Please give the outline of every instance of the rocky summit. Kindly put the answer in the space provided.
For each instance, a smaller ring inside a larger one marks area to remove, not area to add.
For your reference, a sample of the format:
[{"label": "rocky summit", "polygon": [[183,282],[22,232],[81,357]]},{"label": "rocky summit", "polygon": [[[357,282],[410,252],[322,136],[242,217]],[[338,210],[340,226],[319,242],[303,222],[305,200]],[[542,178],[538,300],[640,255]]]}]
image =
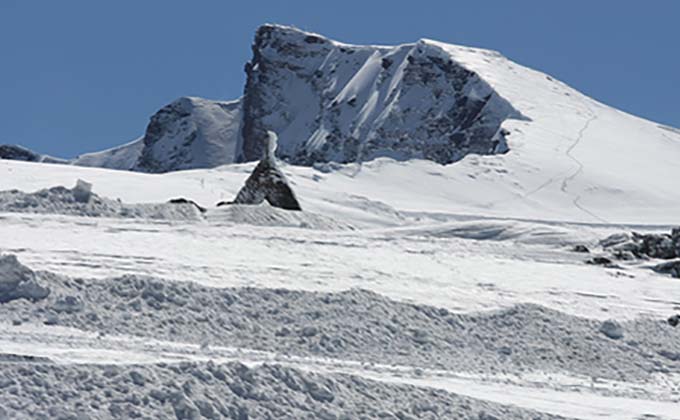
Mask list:
[{"label": "rocky summit", "polygon": [[508,118],[523,118],[516,110],[477,74],[454,60],[450,54],[432,42],[426,40],[394,47],[358,46],[335,42],[321,36],[278,25],[264,25],[258,29],[253,46],[253,58],[246,66],[247,80],[243,102],[243,161],[259,159],[263,145],[254,141],[266,130],[276,131],[280,136],[278,154],[282,160],[301,165],[332,161],[345,163],[368,160],[383,156],[399,159],[422,158],[445,164],[457,161],[470,153],[483,154],[505,153],[508,149],[501,123]]}]

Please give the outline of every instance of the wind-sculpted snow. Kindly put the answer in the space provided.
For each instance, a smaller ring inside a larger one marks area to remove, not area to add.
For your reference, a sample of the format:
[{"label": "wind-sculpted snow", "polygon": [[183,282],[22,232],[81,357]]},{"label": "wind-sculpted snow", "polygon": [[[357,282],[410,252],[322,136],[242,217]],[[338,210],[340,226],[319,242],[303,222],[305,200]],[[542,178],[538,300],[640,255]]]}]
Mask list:
[{"label": "wind-sculpted snow", "polygon": [[129,204],[99,196],[93,193],[85,200],[79,197],[77,188],[71,189],[59,186],[28,193],[17,190],[0,191],[0,212],[27,213],[58,214],[93,217],[132,218],[138,218],[168,220],[183,220],[188,221],[201,219],[200,211],[193,205],[189,203]]},{"label": "wind-sculpted snow", "polygon": [[303,212],[295,211],[293,212],[273,207],[267,204],[253,205],[227,204],[229,205],[223,205],[216,209],[209,210],[206,215],[206,218],[209,223],[218,225],[227,223],[234,224],[244,224],[257,226],[286,227],[322,230],[353,230],[357,228],[348,223],[308,211]]},{"label": "wind-sculpted snow", "polygon": [[217,364],[211,362],[199,363],[134,365],[61,365],[46,363],[4,363],[0,361],[3,376],[0,380],[0,418],[61,420],[86,418],[99,419],[161,418],[182,420],[201,419],[324,419],[347,420],[360,418],[405,420],[426,419],[494,420],[501,419],[529,419],[536,420],[561,418],[523,409],[486,402],[437,390],[403,385],[393,385],[340,374],[318,374],[276,365],[249,367],[239,363]]},{"label": "wind-sculpted snow", "polygon": [[[42,323],[116,335],[132,335],[220,346],[232,346],[299,356],[328,357],[365,362],[386,363],[489,374],[517,374],[533,371],[563,373],[623,381],[646,380],[653,373],[680,373],[679,357],[680,333],[664,320],[643,319],[625,322],[603,322],[576,317],[535,305],[518,305],[506,310],[465,314],[458,314],[431,306],[397,302],[365,290],[352,290],[336,293],[320,293],[274,289],[232,288],[218,289],[136,276],[127,276],[97,281],[68,278],[40,271],[36,277],[51,290],[49,296],[39,301],[16,300],[0,305],[0,319],[12,320],[15,324]],[[617,327],[616,337],[612,338],[610,323]]]}]

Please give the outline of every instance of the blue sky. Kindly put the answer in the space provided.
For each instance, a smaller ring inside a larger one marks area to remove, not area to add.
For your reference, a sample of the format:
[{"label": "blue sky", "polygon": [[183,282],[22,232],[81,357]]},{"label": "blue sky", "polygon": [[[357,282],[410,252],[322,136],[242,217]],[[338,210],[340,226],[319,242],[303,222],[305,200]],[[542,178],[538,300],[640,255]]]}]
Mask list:
[{"label": "blue sky", "polygon": [[603,102],[628,112],[679,128],[680,122],[680,1],[578,0],[565,1],[527,0],[372,1],[364,0],[309,1],[125,0],[107,1],[89,0],[0,0],[0,143],[18,143],[41,152],[66,157],[114,146],[142,136],[150,115],[178,96],[189,95],[218,99],[232,99],[241,96],[244,82],[243,64],[249,60],[253,33],[258,25],[267,22],[290,24],[350,43],[398,44],[425,38],[498,50],[516,62],[544,71]]}]

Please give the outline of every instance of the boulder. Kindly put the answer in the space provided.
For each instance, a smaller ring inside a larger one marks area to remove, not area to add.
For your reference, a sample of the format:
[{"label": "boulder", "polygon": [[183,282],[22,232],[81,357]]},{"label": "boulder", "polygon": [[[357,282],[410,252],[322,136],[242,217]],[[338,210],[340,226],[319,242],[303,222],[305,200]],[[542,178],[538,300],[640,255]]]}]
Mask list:
[{"label": "boulder", "polygon": [[616,340],[623,338],[624,334],[623,329],[619,323],[613,320],[607,320],[602,323],[599,330],[602,334],[611,339]]},{"label": "boulder", "polygon": [[588,247],[582,244],[577,244],[579,245],[575,245],[572,249],[573,252],[582,253],[589,253],[590,251]]},{"label": "boulder", "polygon": [[230,204],[236,204],[257,205],[266,200],[272,206],[281,208],[287,210],[302,210],[300,205],[292,189],[288,183],[284,174],[278,167],[274,154],[276,149],[277,135],[272,132],[268,132],[268,147],[266,148],[265,155],[255,168],[235,198]]}]

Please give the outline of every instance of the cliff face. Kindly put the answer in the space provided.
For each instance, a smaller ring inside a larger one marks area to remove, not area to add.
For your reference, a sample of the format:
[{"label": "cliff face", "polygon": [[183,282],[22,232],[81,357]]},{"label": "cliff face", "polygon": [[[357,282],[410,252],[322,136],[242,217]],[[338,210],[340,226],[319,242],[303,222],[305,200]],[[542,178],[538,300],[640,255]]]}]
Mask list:
[{"label": "cliff face", "polygon": [[457,161],[469,153],[486,154],[503,153],[508,150],[501,124],[506,118],[522,118],[521,114],[476,74],[454,61],[449,54],[433,43],[423,40],[413,44],[391,47],[345,45],[289,27],[266,25],[258,29],[253,46],[253,59],[246,65],[247,81],[244,93],[242,133],[244,139],[241,160],[249,161],[261,158],[265,131],[271,130],[279,134],[278,157],[291,163],[303,165],[326,161],[349,162],[369,160],[382,155],[399,159],[422,158],[445,164]]}]

